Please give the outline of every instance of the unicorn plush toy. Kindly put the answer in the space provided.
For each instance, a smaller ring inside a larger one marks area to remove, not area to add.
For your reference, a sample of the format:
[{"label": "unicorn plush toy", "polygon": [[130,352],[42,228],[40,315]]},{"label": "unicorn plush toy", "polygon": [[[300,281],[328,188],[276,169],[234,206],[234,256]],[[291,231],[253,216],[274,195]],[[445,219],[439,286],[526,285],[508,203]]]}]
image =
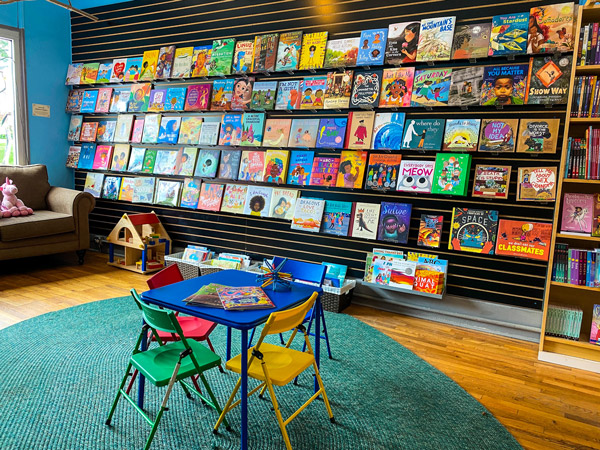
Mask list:
[{"label": "unicorn plush toy", "polygon": [[25,216],[33,214],[33,210],[30,208],[25,206],[23,202],[16,197],[18,189],[7,176],[5,183],[0,188],[0,192],[4,195],[0,207],[0,217]]}]

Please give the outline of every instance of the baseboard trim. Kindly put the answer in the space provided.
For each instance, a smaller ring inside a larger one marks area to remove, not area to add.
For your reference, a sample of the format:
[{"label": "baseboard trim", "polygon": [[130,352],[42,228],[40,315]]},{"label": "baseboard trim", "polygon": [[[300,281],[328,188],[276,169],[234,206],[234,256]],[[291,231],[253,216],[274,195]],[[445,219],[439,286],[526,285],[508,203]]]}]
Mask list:
[{"label": "baseboard trim", "polygon": [[576,357],[544,351],[539,351],[538,356],[538,360],[560,365],[584,370],[596,373],[600,373],[600,362],[596,361],[593,361]]}]

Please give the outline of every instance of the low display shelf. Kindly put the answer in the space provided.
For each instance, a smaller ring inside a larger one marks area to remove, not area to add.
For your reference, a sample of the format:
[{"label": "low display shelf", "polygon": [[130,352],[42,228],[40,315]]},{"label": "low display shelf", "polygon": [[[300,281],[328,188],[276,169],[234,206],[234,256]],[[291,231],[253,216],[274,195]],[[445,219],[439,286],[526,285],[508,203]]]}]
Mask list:
[{"label": "low display shelf", "polygon": [[405,293],[410,295],[414,295],[432,298],[437,299],[442,299],[445,294],[445,289],[442,294],[437,294],[429,293],[401,288],[393,287],[388,285],[384,285],[376,283],[368,282],[361,280],[361,285],[376,288],[388,290]]}]

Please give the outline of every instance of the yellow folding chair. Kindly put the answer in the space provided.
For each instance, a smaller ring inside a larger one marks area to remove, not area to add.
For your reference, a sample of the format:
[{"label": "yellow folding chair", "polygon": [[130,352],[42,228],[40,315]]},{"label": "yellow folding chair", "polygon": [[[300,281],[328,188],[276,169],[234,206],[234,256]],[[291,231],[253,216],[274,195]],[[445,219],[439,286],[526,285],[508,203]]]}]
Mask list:
[{"label": "yellow folding chair", "polygon": [[[313,305],[319,293],[315,292],[306,303],[292,309],[273,313],[269,317],[255,346],[248,349],[248,376],[263,382],[249,392],[248,397],[260,390],[259,397],[263,396],[265,390],[268,390],[285,443],[286,449],[291,450],[291,444],[285,427],[315,399],[322,395],[331,422],[335,423],[332,411],[313,353],[306,328],[301,324]],[[282,416],[276,398],[273,385],[282,386],[286,385],[312,365],[320,389],[315,394],[285,421]],[[232,403],[241,385],[240,377],[214,428],[215,434],[228,412],[240,404],[241,400]],[[285,347],[262,342],[267,335],[278,334],[293,328],[295,328]],[[298,331],[304,334],[307,352],[303,352],[289,348]],[[227,361],[226,368],[237,373],[241,373],[241,354]]]}]

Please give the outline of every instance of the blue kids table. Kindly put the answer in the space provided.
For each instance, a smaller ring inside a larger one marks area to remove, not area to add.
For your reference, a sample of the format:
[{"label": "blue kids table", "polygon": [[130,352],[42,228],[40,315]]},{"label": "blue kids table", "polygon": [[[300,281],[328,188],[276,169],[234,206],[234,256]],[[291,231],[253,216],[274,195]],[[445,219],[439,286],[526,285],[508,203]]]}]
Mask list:
[{"label": "blue kids table", "polygon": [[[142,293],[141,298],[144,302],[215,322],[227,326],[227,360],[231,359],[231,328],[241,330],[241,349],[248,348],[248,331],[265,322],[271,313],[296,306],[307,300],[316,291],[322,294],[322,289],[316,286],[297,283],[291,283],[291,290],[274,291],[267,287],[265,291],[276,307],[269,309],[238,311],[227,311],[223,309],[188,305],[183,300],[197,291],[203,286],[214,283],[235,287],[248,286],[259,286],[256,280],[256,274],[235,270],[225,270],[218,272],[184,281]],[[248,385],[247,366],[248,360],[242,357],[241,362],[241,450],[247,450],[248,431],[247,426],[247,397]],[[318,366],[320,362],[320,301],[315,302],[315,358]],[[140,375],[138,398],[138,405],[143,408],[144,380]]]}]

